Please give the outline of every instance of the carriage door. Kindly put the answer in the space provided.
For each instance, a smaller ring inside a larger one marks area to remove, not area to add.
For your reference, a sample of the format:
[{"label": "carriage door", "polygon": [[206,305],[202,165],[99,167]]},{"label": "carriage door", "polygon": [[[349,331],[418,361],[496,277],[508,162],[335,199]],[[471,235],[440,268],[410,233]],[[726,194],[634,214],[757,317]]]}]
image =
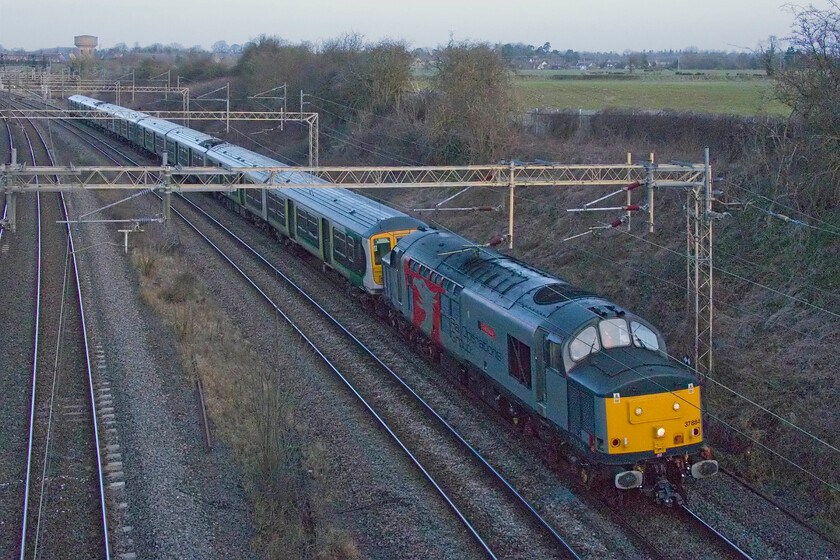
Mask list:
[{"label": "carriage door", "polygon": [[321,228],[322,250],[322,255],[324,262],[331,263],[331,234],[329,221],[325,218],[321,218]]},{"label": "carriage door", "polygon": [[288,200],[288,217],[287,221],[288,227],[288,234],[290,239],[296,239],[296,226],[295,205],[292,200]]}]

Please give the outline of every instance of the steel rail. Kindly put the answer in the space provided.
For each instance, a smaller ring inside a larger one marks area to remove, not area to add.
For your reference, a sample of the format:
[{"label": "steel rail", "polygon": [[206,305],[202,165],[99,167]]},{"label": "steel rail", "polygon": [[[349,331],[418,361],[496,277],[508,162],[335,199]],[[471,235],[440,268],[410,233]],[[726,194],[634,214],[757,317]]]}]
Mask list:
[{"label": "steel rail", "polygon": [[[9,149],[10,159],[12,154],[13,145],[11,127],[8,121],[4,116],[3,121],[5,126],[7,130]],[[3,206],[3,210],[2,217],[0,217],[0,240],[2,240],[4,229],[1,225],[6,222],[7,216],[7,203],[4,195]]]},{"label": "steel rail", "polygon": [[729,477],[737,483],[752,493],[768,503],[781,513],[795,522],[836,547],[840,546],[838,542],[830,536],[824,533],[783,505],[778,501],[772,498],[730,470],[724,467],[719,467],[720,473]]},{"label": "steel rail", "polygon": [[727,537],[713,527],[685,505],[681,505],[681,510],[690,518],[700,524],[705,530],[711,534],[726,546],[730,550],[736,553],[740,557],[746,560],[752,560],[752,557]]},{"label": "steel rail", "polygon": [[[94,434],[94,444],[96,452],[100,510],[103,533],[103,542],[106,560],[110,560],[110,544],[108,531],[106,502],[104,490],[104,480],[95,396],[94,389],[90,348],[84,309],[84,304],[78,271],[78,266],[70,224],[66,223],[66,228],[72,260],[81,318],[82,331],[85,347],[85,357],[91,410]],[[28,496],[31,460],[32,438],[32,427],[34,423],[34,408],[30,411],[30,428],[29,457],[27,465],[26,503]],[[54,164],[53,156],[40,132],[33,126],[34,130],[45,150],[50,163]],[[39,215],[39,246],[38,303],[40,301],[40,195],[38,199]],[[62,212],[66,221],[68,217],[68,212],[64,195],[62,192],[60,198]],[[26,534],[26,521],[22,530],[21,553],[21,560],[24,558],[24,549]],[[33,384],[32,403],[34,407],[35,395],[35,381],[33,372]],[[37,557],[37,536],[33,557]],[[30,151],[34,162],[34,153],[30,142]],[[38,319],[36,319],[36,341],[37,341]],[[29,141],[29,136],[24,129],[24,133]],[[25,516],[29,508],[25,506]],[[37,359],[37,342],[36,343],[36,361]]]},{"label": "steel rail", "polygon": [[[37,269],[34,344],[33,367],[31,380],[32,384],[27,456],[24,496],[19,560],[25,560],[26,539],[28,520],[30,479],[32,463],[32,452],[34,437],[35,416],[37,385],[38,349],[41,290],[42,254],[41,242],[42,238],[41,231],[41,215],[40,194],[36,199],[38,219],[37,226]],[[22,129],[28,144],[33,163],[35,160],[34,151],[28,134]]]},{"label": "steel rail", "polygon": [[[100,438],[98,424],[91,359],[91,352],[88,335],[83,297],[79,277],[79,268],[70,223],[66,224],[69,241],[80,311],[83,336],[84,340],[91,409],[98,470],[98,480],[105,552],[105,560],[110,560],[110,542],[108,530],[106,499],[105,498]],[[66,220],[68,215],[65,197],[62,192],[61,199],[62,207]]]},{"label": "steel rail", "polygon": [[[495,559],[497,557],[488,545],[439,484],[384,420],[358,391],[347,378],[303,331],[271,298],[268,294],[264,291],[219,247],[181,213],[173,208],[172,211],[177,215],[212,247],[272,306],[322,360],[342,381],[401,448],[443,498],[490,557]],[[233,233],[229,232],[235,238],[241,242]],[[291,283],[291,279],[283,278]]]}]

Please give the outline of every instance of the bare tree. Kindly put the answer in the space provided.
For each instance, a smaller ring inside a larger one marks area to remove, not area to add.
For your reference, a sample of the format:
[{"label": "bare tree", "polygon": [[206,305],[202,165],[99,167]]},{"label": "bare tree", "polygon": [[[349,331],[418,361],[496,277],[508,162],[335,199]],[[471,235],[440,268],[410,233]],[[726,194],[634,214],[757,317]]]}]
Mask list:
[{"label": "bare tree", "polygon": [[512,80],[513,73],[501,56],[500,52],[483,43],[478,44],[450,42],[448,46],[436,53],[436,64],[438,72],[432,81],[437,98],[429,120],[438,143],[444,151],[443,158],[452,163],[483,161],[491,160],[504,155],[509,144],[511,119],[514,111]]},{"label": "bare tree", "polygon": [[840,193],[834,186],[840,176],[840,7],[837,0],[829,0],[830,8],[823,10],[810,6],[806,8],[794,8],[795,21],[791,35],[788,39],[792,48],[786,55],[786,64],[773,73],[778,98],[792,108],[792,116],[801,118],[805,133],[800,140],[803,144],[800,148],[800,163],[807,185],[799,202],[817,209],[829,208],[840,203]]}]

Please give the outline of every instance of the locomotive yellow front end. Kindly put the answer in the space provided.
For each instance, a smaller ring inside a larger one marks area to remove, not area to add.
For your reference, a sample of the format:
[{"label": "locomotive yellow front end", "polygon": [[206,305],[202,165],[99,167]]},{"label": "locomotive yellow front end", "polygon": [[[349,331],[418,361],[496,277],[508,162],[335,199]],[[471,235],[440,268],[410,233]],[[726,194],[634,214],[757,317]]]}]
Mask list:
[{"label": "locomotive yellow front end", "polygon": [[710,477],[718,472],[718,463],[710,458],[707,448],[703,446],[700,387],[690,383],[686,388],[657,393],[626,397],[616,393],[605,402],[608,440],[608,455],[617,458],[625,455],[635,459],[632,464],[616,472],[614,480],[616,487],[621,490],[640,488],[644,493],[654,496],[657,501],[669,504],[681,502],[685,497],[682,481],[688,475],[697,479]]},{"label": "locomotive yellow front end", "polygon": [[677,452],[680,447],[692,446],[702,442],[702,433],[700,388],[690,385],[687,389],[630,397],[623,397],[617,393],[606,402],[607,429],[609,438],[608,454],[651,452],[660,456],[668,452]]}]

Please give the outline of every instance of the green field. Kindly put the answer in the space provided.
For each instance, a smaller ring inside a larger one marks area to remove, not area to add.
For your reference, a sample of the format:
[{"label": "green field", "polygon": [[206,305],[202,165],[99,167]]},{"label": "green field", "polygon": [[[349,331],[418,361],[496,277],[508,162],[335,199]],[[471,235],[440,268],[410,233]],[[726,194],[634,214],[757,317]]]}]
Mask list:
[{"label": "green field", "polygon": [[[744,116],[765,115],[781,116],[789,113],[789,108],[772,99],[773,91],[772,83],[757,72],[704,72],[700,74],[678,75],[672,72],[657,73],[627,80],[615,79],[615,75],[592,76],[588,79],[575,79],[575,71],[519,72],[515,83],[517,99],[524,111],[536,108],[601,110],[611,108],[649,110],[667,110],[706,113],[731,114]],[[563,79],[551,78],[556,75]]]}]

